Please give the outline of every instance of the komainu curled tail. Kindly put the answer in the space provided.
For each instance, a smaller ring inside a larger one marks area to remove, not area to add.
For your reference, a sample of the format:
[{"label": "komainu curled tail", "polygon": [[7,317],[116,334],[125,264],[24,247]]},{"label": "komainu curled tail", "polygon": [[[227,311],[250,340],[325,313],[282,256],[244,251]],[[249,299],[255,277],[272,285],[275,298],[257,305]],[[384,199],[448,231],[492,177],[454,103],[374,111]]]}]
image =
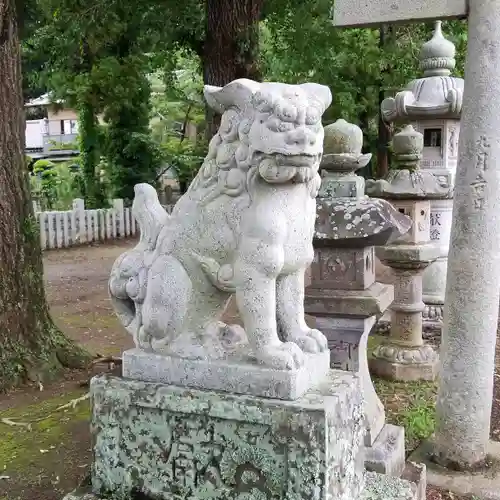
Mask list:
[{"label": "komainu curled tail", "polygon": [[134,338],[135,344],[139,344],[139,332],[142,326],[142,307],[146,294],[148,270],[160,231],[168,222],[169,216],[159,202],[156,190],[148,184],[139,184],[134,187],[135,196],[132,208],[132,214],[138,224],[140,231],[140,238],[138,244],[131,250],[121,255],[114,263],[109,282],[109,291],[113,307],[120,320],[128,331]]}]

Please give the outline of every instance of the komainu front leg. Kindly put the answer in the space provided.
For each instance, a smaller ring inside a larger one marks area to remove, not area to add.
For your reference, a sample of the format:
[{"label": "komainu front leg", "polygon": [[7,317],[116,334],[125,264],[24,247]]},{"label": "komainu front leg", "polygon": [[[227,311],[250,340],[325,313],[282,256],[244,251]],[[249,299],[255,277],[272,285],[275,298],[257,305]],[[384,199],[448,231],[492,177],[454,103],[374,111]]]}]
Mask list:
[{"label": "komainu front leg", "polygon": [[309,328],[305,322],[304,313],[304,271],[297,271],[295,273],[279,276],[276,283],[277,301],[277,317],[279,330],[284,340],[290,342],[295,342],[304,352],[319,352],[327,350],[327,341],[324,335],[318,330]]},{"label": "komainu front leg", "polygon": [[281,343],[277,333],[276,310],[276,288],[275,273],[270,272],[269,265],[264,266],[260,264],[258,259],[240,257],[235,267],[238,278],[238,284],[236,292],[236,298],[238,307],[248,339],[255,353],[257,360],[264,365],[281,370],[289,370],[296,369],[304,363],[303,354],[297,345],[292,342]]}]

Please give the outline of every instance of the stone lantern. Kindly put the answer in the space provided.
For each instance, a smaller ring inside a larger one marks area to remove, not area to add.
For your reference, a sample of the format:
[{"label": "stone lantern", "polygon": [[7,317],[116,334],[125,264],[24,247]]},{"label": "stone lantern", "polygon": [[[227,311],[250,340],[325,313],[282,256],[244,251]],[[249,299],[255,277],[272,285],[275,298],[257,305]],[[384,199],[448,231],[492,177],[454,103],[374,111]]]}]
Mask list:
[{"label": "stone lantern", "polygon": [[424,136],[409,125],[393,137],[393,150],[397,168],[391,170],[385,179],[376,181],[370,180],[366,182],[366,192],[370,195],[388,200],[401,212],[410,217],[414,221],[411,230],[398,240],[388,245],[376,248],[376,254],[380,261],[391,268],[395,277],[394,288],[394,300],[390,307],[391,321],[389,340],[378,346],[374,352],[370,365],[371,372],[386,378],[403,381],[418,380],[433,380],[437,374],[438,356],[431,346],[424,343],[422,335],[422,315],[424,308],[422,297],[422,273],[441,255],[439,246],[430,241],[430,220],[431,200],[444,199],[449,196],[449,188],[441,186],[437,178],[431,172],[419,169],[419,162],[422,156]]},{"label": "stone lantern", "polygon": [[411,220],[385,200],[368,198],[364,193],[365,180],[354,172],[369,163],[371,154],[362,154],[363,136],[360,128],[343,120],[338,120],[325,128],[324,151],[321,165],[322,183],[317,199],[317,217],[313,243],[315,254],[310,276],[311,280],[305,291],[305,312],[315,318],[316,325],[327,337],[331,354],[331,367],[359,373],[364,393],[366,467],[370,470],[396,476],[401,474],[405,461],[403,429],[386,423],[384,408],[375,391],[368,368],[367,351],[368,336],[379,316],[383,314],[394,298],[392,285],[375,282],[375,246],[385,244],[398,238],[411,228]]},{"label": "stone lantern", "polygon": [[[388,98],[382,102],[381,111],[385,121],[406,124],[411,123],[415,129],[423,134],[423,153],[420,165],[423,170],[428,170],[436,175],[442,187],[449,188],[454,186],[458,154],[458,142],[464,83],[463,79],[451,76],[451,72],[455,67],[455,46],[443,37],[441,29],[441,22],[437,20],[433,38],[423,45],[420,55],[420,66],[423,71],[423,77],[412,81],[404,91],[398,93],[395,98]],[[441,331],[446,284],[447,262],[451,227],[453,202],[450,189],[450,197],[431,201],[430,224],[430,239],[440,246],[441,252],[436,261],[427,268],[423,276],[423,299],[426,306],[423,314],[425,330]]]}]

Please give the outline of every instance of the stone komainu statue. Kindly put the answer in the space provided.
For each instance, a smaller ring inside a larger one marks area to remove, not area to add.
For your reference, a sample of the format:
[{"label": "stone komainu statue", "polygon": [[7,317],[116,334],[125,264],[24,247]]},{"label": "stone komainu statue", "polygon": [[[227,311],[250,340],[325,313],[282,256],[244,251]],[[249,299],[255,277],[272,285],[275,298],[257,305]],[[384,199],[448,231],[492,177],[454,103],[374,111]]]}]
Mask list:
[{"label": "stone komainu statue", "polygon": [[[311,83],[292,85],[277,83],[260,83],[242,79],[234,81],[222,88],[205,86],[205,97],[209,105],[222,115],[219,131],[210,142],[208,155],[192,184],[169,216],[160,205],[155,189],[147,184],[136,185],[132,211],[139,224],[141,235],[138,245],[118,258],[113,267],[109,284],[109,290],[115,310],[138,347],[187,358],[214,359],[224,357],[238,348],[251,353],[259,363],[278,369],[295,369],[303,363],[303,352],[319,352],[327,349],[326,340],[322,333],[307,326],[304,319],[304,273],[314,257],[312,242],[316,213],[316,197],[320,184],[319,168],[323,145],[322,115],[331,102],[331,93],[327,87]],[[246,336],[236,327],[228,327],[219,321],[231,295],[235,293]]]}]

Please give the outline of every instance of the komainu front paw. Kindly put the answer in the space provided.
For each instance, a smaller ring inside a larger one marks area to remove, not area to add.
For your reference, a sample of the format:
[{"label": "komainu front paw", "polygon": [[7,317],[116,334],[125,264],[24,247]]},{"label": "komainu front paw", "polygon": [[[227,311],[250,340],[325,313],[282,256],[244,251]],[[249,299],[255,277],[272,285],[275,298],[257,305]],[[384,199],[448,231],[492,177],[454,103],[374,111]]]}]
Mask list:
[{"label": "komainu front paw", "polygon": [[327,340],[323,333],[318,330],[314,329],[310,329],[295,335],[289,337],[289,340],[293,342],[299,346],[303,352],[316,353],[325,351],[328,349],[328,345]]},{"label": "komainu front paw", "polygon": [[135,340],[136,346],[137,347],[143,350],[149,351],[152,350],[152,337],[150,334],[146,333],[144,326],[140,326],[137,337]]},{"label": "komainu front paw", "polygon": [[304,362],[304,355],[296,343],[290,342],[280,344],[271,346],[267,346],[256,353],[257,360],[262,364],[274,369],[281,370],[294,370],[300,368]]}]

